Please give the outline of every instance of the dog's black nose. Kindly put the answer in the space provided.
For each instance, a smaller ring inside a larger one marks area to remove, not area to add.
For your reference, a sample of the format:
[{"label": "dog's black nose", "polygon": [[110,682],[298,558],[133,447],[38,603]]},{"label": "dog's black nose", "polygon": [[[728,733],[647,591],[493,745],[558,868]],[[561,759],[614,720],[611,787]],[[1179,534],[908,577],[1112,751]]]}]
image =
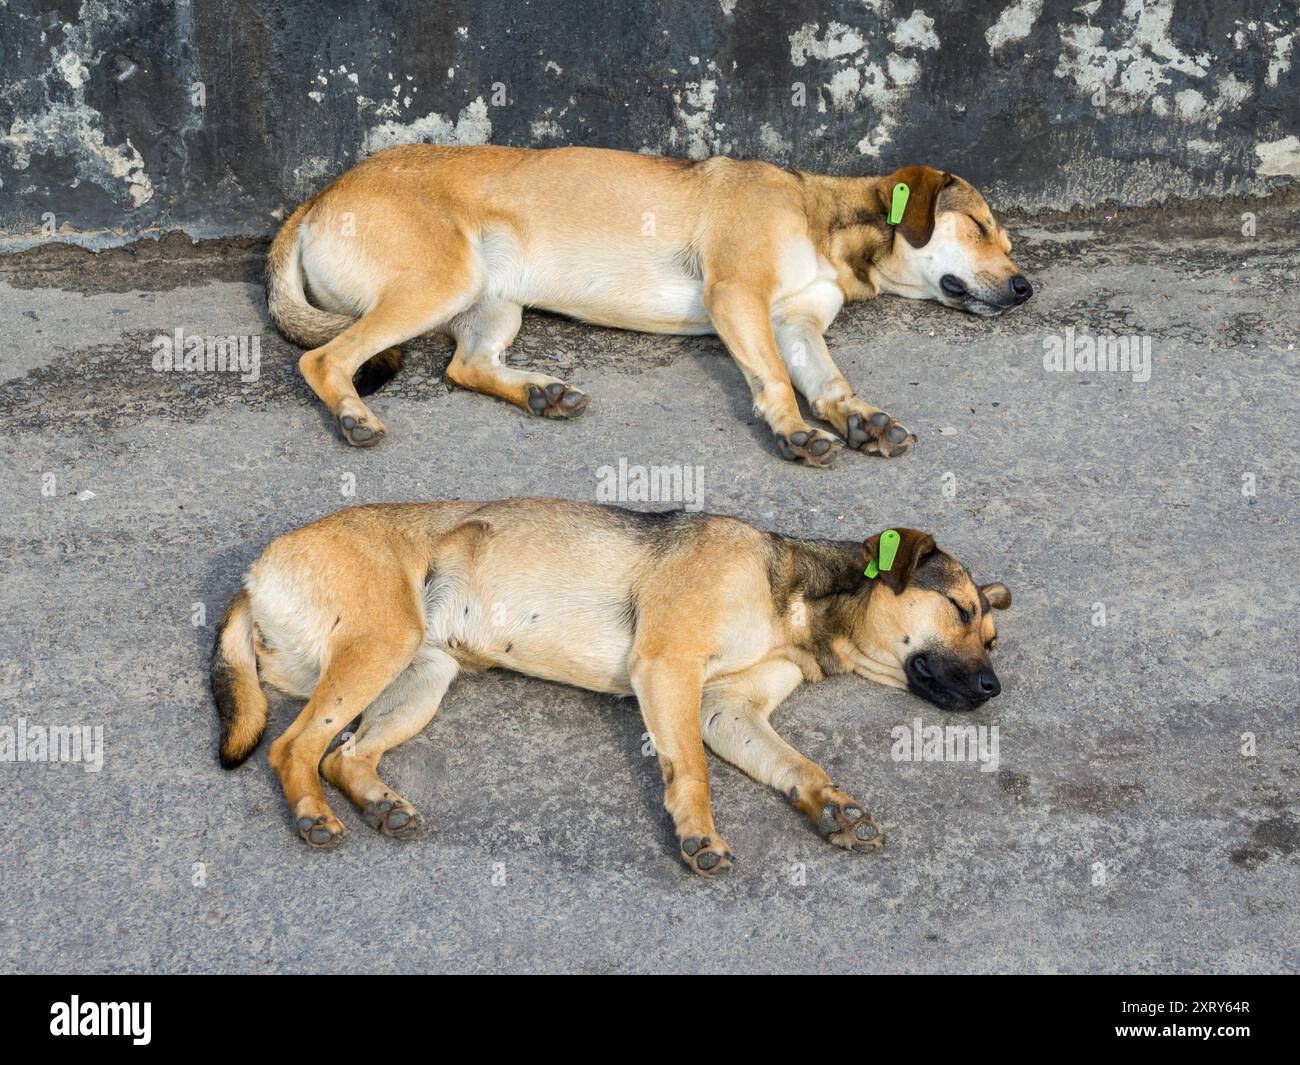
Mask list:
[{"label": "dog's black nose", "polygon": [[1033,294],[1033,288],[1029,281],[1022,275],[1013,275],[1009,281],[1009,288],[1016,303],[1022,303],[1028,300]]},{"label": "dog's black nose", "polygon": [[961,280],[954,275],[950,274],[941,276],[940,285],[944,293],[952,297],[959,297],[967,294],[967,287]]},{"label": "dog's black nose", "polygon": [[990,698],[995,697],[1000,694],[1000,683],[996,675],[992,671],[984,670],[979,673],[977,680],[982,695],[986,698]]}]

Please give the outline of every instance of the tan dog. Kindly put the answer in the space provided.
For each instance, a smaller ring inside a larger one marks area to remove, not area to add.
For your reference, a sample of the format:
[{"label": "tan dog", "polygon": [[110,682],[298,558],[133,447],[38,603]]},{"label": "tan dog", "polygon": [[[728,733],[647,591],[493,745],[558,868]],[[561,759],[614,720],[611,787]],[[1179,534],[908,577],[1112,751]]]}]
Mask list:
[{"label": "tan dog", "polygon": [[[269,714],[262,683],[308,700],[299,717],[269,750],[300,836],[317,847],[337,843],[345,830],[324,799],[320,774],[351,798],[371,826],[392,837],[410,833],[419,825],[416,810],[376,775],[381,755],[426,727],[457,673],[499,667],[600,692],[635,695],[658,755],[683,858],[697,873],[725,872],[733,856],[713,824],[704,745],[754,778],[782,791],[833,845],[868,850],[884,842],[880,826],[816,764],[785,743],[767,722],[772,712],[800,683],[847,672],[913,692],[947,709],[972,709],[1001,690],[988,658],[997,634],[991,610],[1011,605],[1004,584],[975,585],[966,569],[922,532],[903,528],[893,568],[868,580],[863,567],[879,556],[880,534],[861,542],[786,539],[727,517],[647,514],[552,499],[517,500],[369,506],[342,511],[276,539],[253,565],[220,624],[210,677],[222,727],[220,757],[227,769],[242,763],[259,743]],[[326,755],[332,740],[363,713],[355,738]]]},{"label": "tan dog", "polygon": [[[925,167],[908,167],[885,177],[830,177],[719,157],[696,163],[615,151],[578,148],[543,150],[413,145],[384,150],[353,168],[295,211],[272,243],[268,261],[269,313],[286,337],[309,348],[299,369],[355,446],[377,444],[385,428],[357,393],[377,389],[401,364],[396,345],[428,332],[447,332],[457,341],[447,380],[543,416],[567,419],[584,411],[588,396],[553,377],[508,369],[501,357],[518,332],[523,307],[532,306],[608,326],[652,332],[719,335],[745,374],[757,412],[774,431],[781,454],[814,465],[828,464],[840,442],[802,419],[794,389],[852,448],[887,457],[903,453],[916,438],[888,414],[856,396],[828,352],[822,335],[845,301],[892,293],[994,316],[1028,299],[1033,290],[1009,257],[1010,241],[978,192],[961,178]],[[907,183],[911,196],[899,225],[887,222],[893,188]]]}]

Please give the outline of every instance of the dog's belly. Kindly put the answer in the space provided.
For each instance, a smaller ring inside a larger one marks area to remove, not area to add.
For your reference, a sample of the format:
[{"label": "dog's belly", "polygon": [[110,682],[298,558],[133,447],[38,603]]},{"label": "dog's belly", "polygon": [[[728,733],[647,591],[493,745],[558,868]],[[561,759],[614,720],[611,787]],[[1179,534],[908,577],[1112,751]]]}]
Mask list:
[{"label": "dog's belly", "polygon": [[617,638],[595,639],[584,646],[546,646],[544,641],[532,646],[526,641],[518,643],[508,652],[500,653],[493,665],[520,673],[597,692],[631,696],[632,690],[627,667],[632,647],[631,638]]},{"label": "dog's belly", "polygon": [[514,235],[500,231],[484,235],[478,247],[488,274],[487,296],[601,325],[632,330],[674,334],[700,334],[714,332],[709,315],[704,305],[702,280],[694,275],[662,244],[646,249],[626,244],[605,246],[592,237],[552,238],[547,244],[536,240],[526,253]]},{"label": "dog's belly", "polygon": [[554,574],[543,565],[520,573],[512,567],[509,581],[498,585],[485,578],[471,595],[455,577],[432,582],[425,589],[426,643],[447,651],[467,669],[501,668],[598,692],[631,694],[628,664],[634,638],[624,615],[626,597],[574,580],[571,574]]},{"label": "dog's belly", "polygon": [[684,280],[632,292],[630,285],[616,281],[593,280],[579,291],[539,293],[528,305],[603,326],[646,332],[685,335],[711,334],[715,331],[702,299],[702,285]]}]

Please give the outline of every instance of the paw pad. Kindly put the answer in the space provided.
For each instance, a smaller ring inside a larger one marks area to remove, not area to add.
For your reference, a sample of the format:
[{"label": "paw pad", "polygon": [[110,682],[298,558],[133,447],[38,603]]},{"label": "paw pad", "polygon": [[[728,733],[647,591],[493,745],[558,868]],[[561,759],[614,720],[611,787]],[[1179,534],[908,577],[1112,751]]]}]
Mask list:
[{"label": "paw pad", "polygon": [[397,838],[408,838],[418,832],[423,823],[415,807],[396,797],[377,802],[368,802],[364,808],[363,817],[370,826],[386,836]]},{"label": "paw pad", "polygon": [[867,453],[884,457],[896,457],[905,453],[915,441],[916,437],[884,411],[878,411],[865,418],[859,413],[850,414],[847,421],[847,435],[849,446]]},{"label": "paw pad", "polygon": [[884,834],[879,825],[871,819],[864,809],[851,803],[843,805],[831,799],[823,806],[818,821],[819,832],[830,842],[846,849],[864,852],[883,846]]},{"label": "paw pad", "polygon": [[729,872],[735,860],[734,856],[720,840],[715,844],[710,837],[689,837],[681,841],[681,848],[683,859],[692,870],[700,874],[708,876],[721,875]]},{"label": "paw pad", "polygon": [[342,839],[341,827],[338,831],[328,827],[328,819],[324,816],[315,817],[305,816],[297,820],[296,825],[299,835],[310,845],[317,848],[324,848],[334,845]]},{"label": "paw pad", "polygon": [[587,407],[589,399],[585,393],[559,382],[555,382],[543,388],[530,384],[528,391],[528,406],[533,413],[549,418],[572,418],[582,413]]},{"label": "paw pad", "polygon": [[823,467],[831,465],[841,445],[838,440],[828,434],[815,429],[797,431],[786,436],[780,435],[776,437],[778,448],[783,458],[794,461],[801,461],[809,465]]},{"label": "paw pad", "polygon": [[345,439],[353,446],[360,447],[368,447],[377,444],[384,434],[384,429],[372,423],[370,419],[364,416],[358,417],[351,414],[346,414],[339,417],[338,422],[340,430]]}]

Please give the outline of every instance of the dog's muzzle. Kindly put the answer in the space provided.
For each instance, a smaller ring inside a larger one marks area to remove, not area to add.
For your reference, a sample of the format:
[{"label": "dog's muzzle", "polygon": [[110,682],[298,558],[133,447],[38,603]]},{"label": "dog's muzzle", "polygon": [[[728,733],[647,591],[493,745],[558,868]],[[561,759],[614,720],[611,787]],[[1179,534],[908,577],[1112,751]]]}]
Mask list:
[{"label": "dog's muzzle", "polygon": [[973,291],[962,279],[952,274],[944,274],[940,280],[940,288],[944,296],[952,305],[969,312],[985,316],[993,316],[1005,313],[1031,298],[1034,290],[1030,282],[1023,275],[1017,274],[1009,278],[1004,286],[993,287],[980,284],[977,291]]},{"label": "dog's muzzle", "polygon": [[1000,682],[992,669],[985,666],[972,670],[946,656],[918,651],[909,656],[904,665],[904,672],[907,679],[908,690],[944,710],[969,712],[1001,693]]}]

